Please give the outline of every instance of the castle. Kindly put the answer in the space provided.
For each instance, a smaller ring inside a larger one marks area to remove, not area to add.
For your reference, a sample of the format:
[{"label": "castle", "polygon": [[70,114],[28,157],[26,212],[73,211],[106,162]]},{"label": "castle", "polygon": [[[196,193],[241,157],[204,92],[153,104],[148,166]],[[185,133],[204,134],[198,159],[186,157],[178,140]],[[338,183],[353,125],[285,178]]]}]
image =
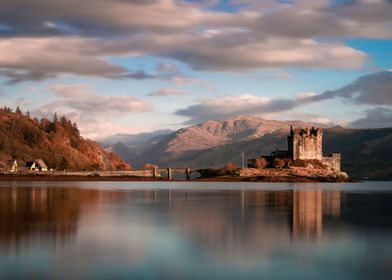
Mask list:
[{"label": "castle", "polygon": [[[288,147],[288,151],[276,151],[267,156],[261,156],[272,166],[275,159],[289,159],[293,161],[311,161],[316,160],[326,167],[328,167],[335,171],[341,171],[341,155],[336,153],[331,154],[328,156],[324,157],[322,151],[322,142],[323,132],[321,128],[315,127],[307,128],[303,129],[290,127],[290,133],[287,137]],[[258,159],[251,159],[247,161],[249,167],[255,167],[255,163]]]}]

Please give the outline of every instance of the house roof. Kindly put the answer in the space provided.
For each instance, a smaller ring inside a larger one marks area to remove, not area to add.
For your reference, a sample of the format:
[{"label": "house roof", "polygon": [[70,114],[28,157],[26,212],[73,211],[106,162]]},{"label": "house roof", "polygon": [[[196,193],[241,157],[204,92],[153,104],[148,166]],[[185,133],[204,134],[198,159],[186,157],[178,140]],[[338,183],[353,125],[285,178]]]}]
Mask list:
[{"label": "house roof", "polygon": [[49,168],[47,166],[42,159],[38,159],[35,161],[37,165],[38,164],[41,168],[47,168],[45,169]]},{"label": "house roof", "polygon": [[34,163],[40,167],[40,168],[44,168],[48,169],[47,165],[46,165],[42,159],[37,159],[34,161],[30,161],[26,162],[26,166],[29,167],[31,167]]}]

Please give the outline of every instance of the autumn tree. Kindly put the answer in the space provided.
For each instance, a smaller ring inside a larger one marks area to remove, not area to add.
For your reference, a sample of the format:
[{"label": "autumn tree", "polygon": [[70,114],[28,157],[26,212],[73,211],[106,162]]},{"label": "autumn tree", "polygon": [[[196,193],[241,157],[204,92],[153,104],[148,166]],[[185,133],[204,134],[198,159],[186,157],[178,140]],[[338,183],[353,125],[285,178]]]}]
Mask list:
[{"label": "autumn tree", "polygon": [[59,165],[59,169],[64,170],[68,169],[69,165],[70,165],[68,159],[66,157],[62,157],[61,161]]},{"label": "autumn tree", "polygon": [[236,171],[237,168],[235,164],[231,162],[227,162],[229,163],[226,163],[222,170],[223,170],[223,173],[227,175],[232,174]]},{"label": "autumn tree", "polygon": [[261,158],[255,159],[254,163],[254,167],[257,168],[262,169],[267,167],[268,165],[268,161],[263,157]]},{"label": "autumn tree", "polygon": [[284,160],[280,158],[275,158],[274,161],[274,166],[277,168],[283,168],[286,164]]},{"label": "autumn tree", "polygon": [[159,168],[158,165],[155,165],[150,163],[146,163],[145,165],[144,163],[144,169],[149,170],[157,169]]}]

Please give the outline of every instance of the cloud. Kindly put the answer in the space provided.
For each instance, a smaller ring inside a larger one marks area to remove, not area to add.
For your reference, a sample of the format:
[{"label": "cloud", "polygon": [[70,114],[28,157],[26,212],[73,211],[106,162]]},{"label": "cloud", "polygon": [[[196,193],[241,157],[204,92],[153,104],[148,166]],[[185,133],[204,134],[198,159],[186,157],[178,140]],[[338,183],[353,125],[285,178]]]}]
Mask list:
[{"label": "cloud", "polygon": [[85,38],[73,36],[71,37],[24,38],[0,39],[0,75],[4,76],[9,78],[8,84],[16,83],[28,80],[40,80],[54,77],[60,74],[70,74],[90,76],[96,76],[114,79],[136,79],[140,80],[154,78],[154,75],[150,75],[142,71],[131,71],[121,66],[111,64],[102,57],[111,54],[133,54],[121,43],[115,44],[99,39]]},{"label": "cloud", "polygon": [[392,127],[392,108],[390,108],[378,107],[367,110],[366,111],[366,116],[363,118],[358,119],[352,122],[349,126],[355,128],[379,128]]},{"label": "cloud", "polygon": [[28,87],[28,91],[33,93],[38,91],[38,88],[36,86],[32,85]]},{"label": "cloud", "polygon": [[162,50],[167,49],[168,53],[162,53],[163,56],[171,57],[188,64],[197,70],[227,71],[238,72],[254,69],[284,67],[320,68],[341,69],[355,69],[360,67],[368,56],[364,53],[339,43],[332,42],[326,43],[320,43],[312,39],[287,39],[283,38],[249,39],[241,38],[241,35],[233,36],[224,36],[212,40],[197,38],[186,38],[183,34],[184,38],[177,38],[178,43],[172,46],[166,46],[160,42],[160,38],[153,37],[149,43],[157,46],[161,46]]},{"label": "cloud", "polygon": [[260,97],[247,94],[234,96],[228,96],[219,98],[203,100],[198,104],[192,105],[187,108],[175,111],[178,116],[183,116],[191,118],[184,124],[191,124],[203,122],[209,120],[225,119],[234,116],[246,114],[258,114],[285,111],[293,108],[297,105],[294,101],[287,99],[277,99],[273,100],[266,97]]},{"label": "cloud", "polygon": [[112,120],[101,120],[97,121],[92,119],[88,120],[83,119],[83,123],[80,115],[72,115],[72,120],[76,121],[81,132],[83,136],[90,139],[97,139],[120,133],[135,133],[133,134],[139,133],[146,132],[146,127],[142,127],[131,126],[133,127],[118,124]]},{"label": "cloud", "polygon": [[138,113],[151,111],[152,109],[151,105],[142,101],[136,97],[128,96],[102,96],[92,92],[92,86],[84,84],[70,85],[63,85],[59,84],[50,86],[50,90],[55,93],[59,98],[58,100],[45,106],[53,111],[57,108],[68,108],[72,110],[76,110],[89,115],[112,116],[120,116],[132,113]]},{"label": "cloud", "polygon": [[[203,11],[199,6],[187,4],[179,1],[163,0],[136,0],[132,1],[122,0],[86,0],[82,1],[74,0],[58,0],[54,2],[50,0],[37,0],[33,2],[18,0],[3,0],[0,5],[0,16],[5,24],[12,26],[15,33],[21,34],[28,33],[37,35],[50,34],[56,29],[58,33],[65,32],[71,32],[88,35],[109,35],[114,32],[118,33],[132,33],[141,32],[147,29],[152,29],[163,32],[171,30],[177,30],[191,27],[200,22],[207,20],[215,21],[214,16],[219,16],[219,13],[211,14]],[[23,6],[23,10],[19,9]],[[25,13],[22,11],[29,11]]]},{"label": "cloud", "polygon": [[199,85],[207,87],[211,87],[212,85],[211,83],[205,80],[187,76],[187,75],[182,72],[177,65],[169,63],[159,63],[156,68],[156,77],[163,80],[167,80],[172,82],[177,85]]},{"label": "cloud", "polygon": [[34,80],[36,81],[55,77],[55,75],[51,73],[43,72],[34,70],[28,71],[22,70],[4,69],[0,69],[0,76],[3,76],[9,78],[6,82],[7,85],[10,85],[29,80],[30,81]]},{"label": "cloud", "polygon": [[306,100],[315,96],[318,96],[318,94],[314,92],[300,92],[296,94],[296,100],[300,101],[302,100]]},{"label": "cloud", "polygon": [[278,80],[289,80],[293,78],[293,74],[286,72],[279,72],[277,73],[272,77]]},{"label": "cloud", "polygon": [[140,71],[133,72],[129,72],[119,76],[119,77],[124,78],[134,79],[139,80],[151,79],[156,78],[156,76],[151,74],[146,73],[145,71],[139,70]]},{"label": "cloud", "polygon": [[0,16],[3,25],[11,26],[14,33],[18,34],[41,35],[52,34],[56,31],[60,34],[65,32],[90,36],[109,36],[115,34],[139,34],[147,31],[153,33],[175,33],[193,30],[198,27],[203,27],[207,30],[231,30],[237,28],[247,28],[260,34],[284,37],[307,38],[318,36],[348,36],[357,37],[384,38],[391,36],[390,23],[392,17],[390,13],[391,5],[388,1],[353,1],[345,5],[331,5],[329,0],[300,0],[291,2],[270,0],[262,1],[231,1],[232,4],[241,4],[238,8],[233,7],[233,12],[223,12],[216,9],[209,9],[204,4],[212,1],[143,0],[130,1],[124,0],[86,0],[82,1],[74,0],[37,0],[33,1],[15,0],[2,0],[0,6]]},{"label": "cloud", "polygon": [[[280,112],[286,112],[303,105],[333,98],[345,98],[357,105],[375,105],[392,106],[392,71],[385,71],[362,76],[350,84],[336,90],[329,91],[319,94],[312,92],[299,92],[294,99],[273,99],[248,94],[235,96],[228,96],[220,98],[206,99],[196,104],[180,110],[176,111],[175,114],[189,118],[187,124],[202,122],[209,119],[222,119],[238,115],[249,114],[270,114]],[[368,116],[364,119],[356,121],[352,124],[355,126],[362,122],[371,125],[372,120],[377,123],[376,118],[380,118],[380,123],[385,122],[389,116],[386,110],[390,110],[385,108],[379,112],[371,110],[367,111]],[[327,123],[330,121],[322,116],[312,116],[313,120],[319,123]]]},{"label": "cloud", "polygon": [[383,71],[381,72],[375,73],[363,76],[360,77],[350,84],[336,90],[328,91],[318,95],[313,95],[301,99],[305,102],[315,102],[338,97],[347,99],[356,104],[385,105],[392,105],[392,71]]},{"label": "cloud", "polygon": [[110,78],[128,71],[125,68],[113,65],[97,57],[105,53],[103,50],[104,46],[92,39],[88,39],[77,37],[51,37],[49,38],[22,38],[0,39],[0,70],[2,75],[10,78],[9,83],[14,83],[26,80],[38,80],[64,73],[68,73],[80,75],[102,76]]},{"label": "cloud", "polygon": [[163,88],[149,94],[147,95],[150,96],[166,96],[179,95],[183,95],[187,93],[187,91],[173,88]]},{"label": "cloud", "polygon": [[[139,113],[145,113],[153,110],[152,105],[135,97],[129,96],[105,96],[94,93],[92,85],[84,84],[76,84],[70,85],[56,84],[48,88],[55,94],[55,100],[46,104],[40,105],[31,110],[32,114],[41,117],[50,117],[55,113],[69,117],[73,121],[77,122],[83,135],[92,138],[103,137],[103,136],[121,132],[144,131],[145,128],[132,127],[131,129],[118,124],[117,118]],[[33,108],[33,106],[28,107]]]},{"label": "cloud", "polygon": [[[148,55],[174,59],[187,64],[193,69],[219,71],[246,71],[252,69],[283,67],[357,69],[361,67],[368,57],[365,53],[346,45],[342,39],[353,38],[372,38],[387,39],[392,37],[391,21],[392,23],[391,3],[387,1],[353,1],[345,5],[332,5],[326,0],[313,1],[301,0],[292,2],[282,1],[232,1],[232,12],[219,11],[208,5],[215,5],[217,1],[200,1],[149,0],[143,1],[109,0],[38,0],[34,1],[14,0],[3,0],[0,4],[0,17],[6,29],[0,29],[0,75],[8,77],[10,83],[32,80],[46,79],[63,73],[86,76],[94,76],[112,79],[149,79],[157,76],[139,71],[131,71],[124,66],[113,64],[108,57],[130,57]],[[178,74],[174,82],[196,82]]]},{"label": "cloud", "polygon": [[320,114],[301,112],[292,111],[288,111],[283,114],[280,112],[277,113],[263,114],[263,118],[264,117],[268,119],[281,120],[299,120],[308,122],[324,127],[329,127],[338,125],[345,126],[348,124],[347,120],[334,118],[334,116],[328,116]]}]

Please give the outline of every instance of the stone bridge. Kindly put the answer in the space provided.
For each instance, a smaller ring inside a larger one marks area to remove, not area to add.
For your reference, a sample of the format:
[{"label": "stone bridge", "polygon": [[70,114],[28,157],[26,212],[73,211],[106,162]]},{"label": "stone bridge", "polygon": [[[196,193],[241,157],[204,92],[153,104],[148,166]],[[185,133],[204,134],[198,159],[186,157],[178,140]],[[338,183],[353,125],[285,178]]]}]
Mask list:
[{"label": "stone bridge", "polygon": [[87,172],[67,172],[66,175],[77,175],[84,176],[93,175],[103,177],[131,176],[159,178],[163,177],[169,180],[173,180],[173,175],[177,173],[184,174],[187,180],[190,180],[192,174],[198,173],[201,175],[202,171],[200,169],[182,168],[162,168],[160,169],[146,169],[126,171],[101,171],[95,172],[97,171]]},{"label": "stone bridge", "polygon": [[176,173],[181,173],[186,175],[186,179],[189,180],[191,179],[191,174],[194,173],[200,173],[200,170],[198,169],[184,168],[168,168],[164,169],[152,169],[153,177],[156,178],[160,177],[160,174],[165,173],[168,180],[172,180],[173,178],[173,174]]}]

